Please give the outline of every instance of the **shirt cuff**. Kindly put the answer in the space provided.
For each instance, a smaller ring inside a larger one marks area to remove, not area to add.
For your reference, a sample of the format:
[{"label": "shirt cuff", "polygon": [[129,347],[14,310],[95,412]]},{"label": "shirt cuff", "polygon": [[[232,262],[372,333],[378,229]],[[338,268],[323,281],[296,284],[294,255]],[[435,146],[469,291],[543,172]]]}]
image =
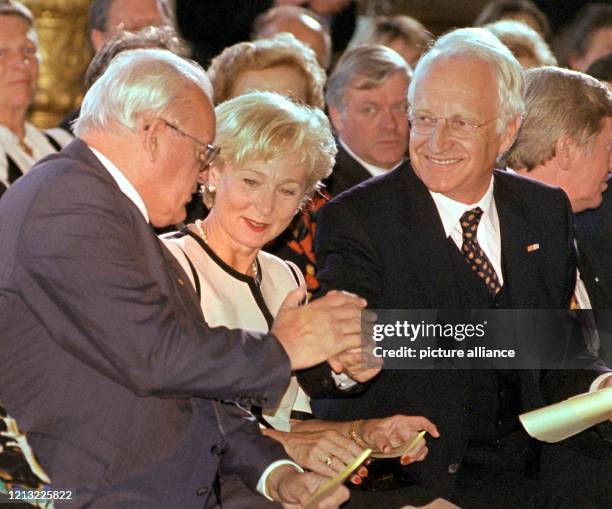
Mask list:
[{"label": "shirt cuff", "polygon": [[289,465],[291,466],[301,473],[304,473],[304,469],[297,464],[289,460],[277,460],[269,465],[262,474],[258,482],[256,489],[257,491],[268,499],[272,501],[272,499],[267,492],[266,487],[266,482],[268,477],[274,469],[282,465]]},{"label": "shirt cuff", "polygon": [[594,380],[590,386],[589,391],[590,392],[597,390],[599,385],[606,379],[610,377],[612,377],[612,372],[608,372],[610,373],[605,373],[599,376]]},{"label": "shirt cuff", "polygon": [[358,382],[354,380],[344,373],[337,374],[332,370],[331,375],[334,380],[335,384],[338,389],[346,391],[352,388],[358,384]]}]

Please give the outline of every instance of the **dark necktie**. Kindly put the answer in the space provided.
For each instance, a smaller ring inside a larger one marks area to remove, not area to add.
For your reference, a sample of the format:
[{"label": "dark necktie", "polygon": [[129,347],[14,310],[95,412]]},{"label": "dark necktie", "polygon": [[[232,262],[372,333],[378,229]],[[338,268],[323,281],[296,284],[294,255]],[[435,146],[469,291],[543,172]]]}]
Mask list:
[{"label": "dark necktie", "polygon": [[467,263],[478,276],[483,280],[492,296],[495,297],[501,288],[498,277],[490,261],[482,249],[477,240],[477,230],[483,211],[478,207],[474,209],[466,211],[460,218],[460,223],[463,233],[463,243],[461,249]]}]

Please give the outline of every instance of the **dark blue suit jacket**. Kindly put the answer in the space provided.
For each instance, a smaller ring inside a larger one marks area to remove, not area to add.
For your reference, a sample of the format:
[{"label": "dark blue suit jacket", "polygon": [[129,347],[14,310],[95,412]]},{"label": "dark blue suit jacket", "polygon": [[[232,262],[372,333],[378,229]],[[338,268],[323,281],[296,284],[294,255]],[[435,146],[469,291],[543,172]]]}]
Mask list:
[{"label": "dark blue suit jacket", "polygon": [[207,327],[189,280],[139,212],[84,143],[78,139],[61,152],[43,160],[6,192],[0,204],[0,397],[26,433],[56,489],[73,491],[72,506],[139,508],[203,508],[217,473],[238,475],[253,490],[264,469],[274,460],[286,457],[278,442],[262,437],[250,413],[232,403],[270,405],[280,398],[290,377],[290,363],[280,343],[272,335]]},{"label": "dark blue suit jacket", "polygon": [[[390,173],[369,180],[335,198],[323,208],[317,224],[316,251],[320,266],[319,279],[324,289],[339,288],[363,295],[373,309],[466,309],[481,307],[457,267],[435,205],[428,190],[413,171],[408,162]],[[567,308],[573,289],[575,274],[575,258],[572,243],[572,220],[568,200],[561,191],[515,175],[494,171],[494,196],[500,223],[505,292],[512,308]],[[450,496],[458,466],[462,463],[470,436],[469,423],[470,413],[480,411],[471,404],[472,382],[465,372],[458,370],[384,370],[360,396],[314,402],[315,414],[324,418],[343,420],[386,416],[400,413],[426,416],[437,425],[442,435],[440,440],[429,440],[430,454],[426,460],[410,467],[418,478],[440,495]],[[582,391],[586,391],[597,373],[577,372],[560,379],[556,377],[546,380],[542,372],[521,370],[519,374],[523,410],[528,410]],[[323,379],[321,388],[311,384],[311,392],[325,394],[329,384]],[[539,244],[539,249],[527,250],[532,244]]]}]

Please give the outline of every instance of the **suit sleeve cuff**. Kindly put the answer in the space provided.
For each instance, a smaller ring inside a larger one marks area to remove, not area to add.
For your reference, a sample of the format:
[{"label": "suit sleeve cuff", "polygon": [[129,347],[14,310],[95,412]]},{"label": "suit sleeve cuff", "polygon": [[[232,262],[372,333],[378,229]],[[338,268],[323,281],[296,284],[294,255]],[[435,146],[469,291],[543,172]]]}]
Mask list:
[{"label": "suit sleeve cuff", "polygon": [[610,377],[612,377],[612,372],[608,372],[610,373],[605,373],[599,376],[594,380],[590,386],[589,391],[590,392],[594,391],[598,389],[600,384],[606,379]]},{"label": "suit sleeve cuff", "polygon": [[302,474],[305,471],[299,465],[289,460],[277,460],[270,464],[265,470],[262,474],[258,482],[256,489],[257,491],[268,499],[273,500],[267,492],[266,487],[266,482],[268,477],[272,472],[276,468],[283,465],[289,465],[293,467]]},{"label": "suit sleeve cuff", "polygon": [[338,374],[331,370],[331,375],[337,388],[344,391],[348,391],[354,387],[359,383],[354,380],[344,373]]}]

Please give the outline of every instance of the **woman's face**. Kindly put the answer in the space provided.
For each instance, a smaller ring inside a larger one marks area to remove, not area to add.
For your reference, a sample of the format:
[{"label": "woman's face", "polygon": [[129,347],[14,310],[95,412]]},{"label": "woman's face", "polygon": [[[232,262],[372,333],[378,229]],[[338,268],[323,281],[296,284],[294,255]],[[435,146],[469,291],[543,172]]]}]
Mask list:
[{"label": "woman's face", "polygon": [[266,69],[256,70],[246,70],[237,74],[231,89],[230,98],[236,97],[252,90],[274,92],[284,95],[307,105],[308,93],[308,85],[306,80],[300,71],[293,66],[285,65],[278,65]]},{"label": "woman's face", "polygon": [[19,16],[13,15],[0,16],[0,109],[27,109],[33,99],[38,78],[37,46],[32,38],[32,33],[27,22]]},{"label": "woman's face", "polygon": [[238,169],[225,164],[222,170],[212,165],[208,181],[216,186],[215,202],[211,214],[226,236],[236,248],[260,249],[285,230],[298,210],[305,193],[307,174],[305,168],[292,157],[265,162],[261,161],[248,162]]}]

